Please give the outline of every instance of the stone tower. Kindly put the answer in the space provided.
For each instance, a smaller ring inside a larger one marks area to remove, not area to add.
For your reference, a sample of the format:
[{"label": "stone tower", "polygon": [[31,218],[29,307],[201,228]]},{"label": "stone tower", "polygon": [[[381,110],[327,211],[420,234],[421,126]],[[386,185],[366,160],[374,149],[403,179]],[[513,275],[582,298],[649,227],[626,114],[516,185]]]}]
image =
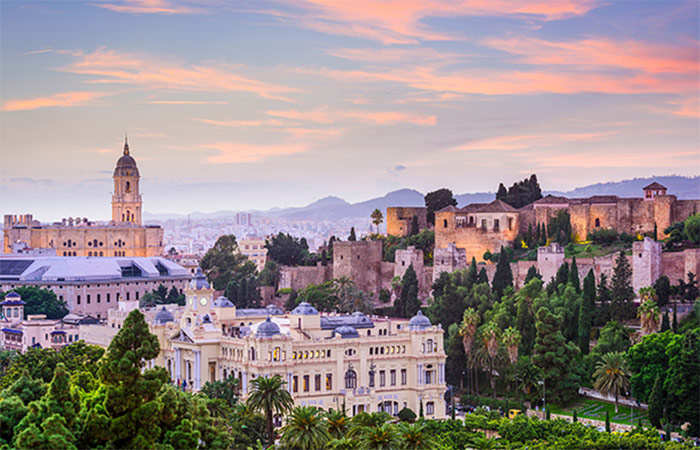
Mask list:
[{"label": "stone tower", "polygon": [[130,154],[128,143],[125,137],[123,154],[117,162],[113,177],[114,181],[114,190],[112,198],[112,220],[119,224],[130,223],[141,226],[142,221],[142,199],[139,190],[139,183],[140,177],[136,162]]},{"label": "stone tower", "polygon": [[633,288],[637,296],[639,289],[645,287],[652,286],[661,275],[661,264],[662,244],[646,236],[643,241],[638,241],[633,243],[633,257],[632,261],[633,277]]}]

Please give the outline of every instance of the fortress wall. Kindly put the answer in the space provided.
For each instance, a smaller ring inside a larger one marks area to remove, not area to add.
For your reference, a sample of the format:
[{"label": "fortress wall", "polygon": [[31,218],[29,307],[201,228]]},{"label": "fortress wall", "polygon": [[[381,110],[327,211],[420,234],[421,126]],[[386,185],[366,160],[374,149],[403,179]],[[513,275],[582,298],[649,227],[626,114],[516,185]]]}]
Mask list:
[{"label": "fortress wall", "polygon": [[672,222],[678,222],[683,221],[691,215],[696,214],[700,211],[700,200],[676,200],[673,205],[672,218]]},{"label": "fortress wall", "polygon": [[412,217],[416,216],[418,220],[418,225],[420,230],[428,228],[427,219],[427,208],[423,207],[388,207],[386,213],[387,235],[405,236],[410,235],[412,223]]},{"label": "fortress wall", "polygon": [[512,263],[513,276],[516,289],[521,288],[524,284],[525,279],[527,275],[528,270],[533,266],[537,265],[537,261],[517,261],[516,263]]},{"label": "fortress wall", "polygon": [[672,214],[673,208],[676,198],[675,196],[667,195],[657,195],[654,200],[654,220],[657,225],[657,239],[663,239],[666,237],[664,230],[672,224],[673,219]]}]

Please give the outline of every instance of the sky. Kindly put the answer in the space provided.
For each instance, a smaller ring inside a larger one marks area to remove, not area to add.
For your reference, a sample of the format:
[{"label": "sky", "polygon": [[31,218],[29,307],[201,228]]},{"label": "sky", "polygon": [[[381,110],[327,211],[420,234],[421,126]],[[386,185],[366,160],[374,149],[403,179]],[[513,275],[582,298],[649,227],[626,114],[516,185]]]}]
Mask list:
[{"label": "sky", "polygon": [[566,190],[592,183],[667,174],[700,175],[700,3],[696,1],[504,1],[356,0],[232,1],[1,1],[0,9],[0,213],[29,214],[46,221],[75,215],[101,221],[111,216],[112,173],[127,132],[131,153],[138,161],[145,210],[154,213],[258,209],[303,205],[332,194],[354,203],[405,187],[425,192],[448,186],[455,193],[495,191],[499,182],[509,185],[535,172],[544,190]]}]

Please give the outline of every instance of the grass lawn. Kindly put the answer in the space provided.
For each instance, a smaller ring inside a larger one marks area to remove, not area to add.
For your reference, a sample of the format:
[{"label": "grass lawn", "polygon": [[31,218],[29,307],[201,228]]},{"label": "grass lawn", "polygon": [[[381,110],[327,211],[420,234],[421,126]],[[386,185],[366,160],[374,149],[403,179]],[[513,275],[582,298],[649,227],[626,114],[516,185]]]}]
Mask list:
[{"label": "grass lawn", "polygon": [[557,414],[573,416],[573,411],[577,409],[577,417],[582,418],[591,419],[604,421],[606,412],[609,412],[611,422],[630,425],[636,425],[641,417],[643,424],[649,425],[647,418],[647,411],[640,409],[632,408],[632,420],[630,421],[630,406],[619,405],[618,411],[615,415],[615,408],[614,404],[592,399],[585,398],[580,400],[569,406],[562,408],[554,404],[549,405],[551,414]]},{"label": "grass lawn", "polygon": [[604,256],[613,253],[617,253],[622,250],[626,252],[626,253],[631,250],[631,244],[618,241],[610,245],[603,245],[591,243],[581,244],[574,244],[573,252],[565,251],[565,256],[568,257],[588,258]]}]

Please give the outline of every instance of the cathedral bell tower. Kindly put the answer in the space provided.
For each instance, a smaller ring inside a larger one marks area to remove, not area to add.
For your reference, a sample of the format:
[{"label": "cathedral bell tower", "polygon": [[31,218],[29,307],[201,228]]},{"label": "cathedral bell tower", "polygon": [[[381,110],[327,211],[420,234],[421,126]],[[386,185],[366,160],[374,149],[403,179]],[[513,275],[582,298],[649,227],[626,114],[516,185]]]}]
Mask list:
[{"label": "cathedral bell tower", "polygon": [[112,198],[112,219],[115,223],[120,224],[130,223],[141,226],[142,220],[142,199],[139,190],[139,183],[140,177],[136,162],[130,154],[127,138],[125,136],[125,141],[123,154],[117,162],[113,177],[114,183],[114,190]]}]

